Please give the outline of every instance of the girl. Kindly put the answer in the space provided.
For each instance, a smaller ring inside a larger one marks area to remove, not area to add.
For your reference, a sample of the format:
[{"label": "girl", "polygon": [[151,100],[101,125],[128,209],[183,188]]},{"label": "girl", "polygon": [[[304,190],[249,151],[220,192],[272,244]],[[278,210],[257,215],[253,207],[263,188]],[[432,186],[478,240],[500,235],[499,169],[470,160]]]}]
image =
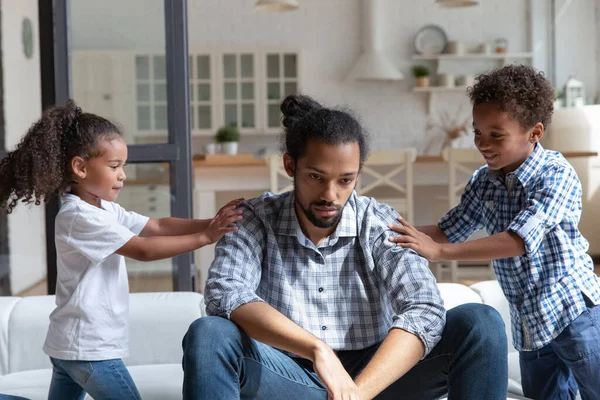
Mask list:
[{"label": "girl", "polygon": [[56,290],[56,308],[50,316],[50,326],[43,349],[51,358],[53,373],[49,394],[49,400],[83,399],[87,391],[94,399],[140,399],[140,395],[122,360],[128,356],[128,284],[124,256],[141,261],[151,261],[173,257],[215,242],[225,234],[237,230],[232,225],[243,217],[237,207],[242,199],[235,200],[224,206],[212,220],[191,220],[175,218],[150,219],[133,212],[127,212],[115,202],[126,178],[124,167],[127,157],[127,146],[118,128],[111,122],[97,115],[85,113],[71,100],[64,105],[51,108],[32,126],[19,145],[0,162],[0,208],[10,213],[19,202],[40,204],[56,194],[61,195],[61,206],[55,222],[58,276]]}]

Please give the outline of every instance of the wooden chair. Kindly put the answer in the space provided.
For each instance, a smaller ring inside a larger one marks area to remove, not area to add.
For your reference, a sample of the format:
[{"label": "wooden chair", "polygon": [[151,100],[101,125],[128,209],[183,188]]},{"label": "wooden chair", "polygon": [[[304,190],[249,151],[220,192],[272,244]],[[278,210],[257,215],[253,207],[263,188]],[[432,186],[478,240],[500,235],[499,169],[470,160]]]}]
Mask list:
[{"label": "wooden chair", "polygon": [[[371,196],[381,203],[386,203],[392,207],[408,221],[413,223],[414,213],[414,165],[416,158],[416,149],[412,148],[398,150],[380,151],[372,152],[364,164],[361,173],[357,187],[357,194]],[[383,194],[377,195],[378,190]]]}]

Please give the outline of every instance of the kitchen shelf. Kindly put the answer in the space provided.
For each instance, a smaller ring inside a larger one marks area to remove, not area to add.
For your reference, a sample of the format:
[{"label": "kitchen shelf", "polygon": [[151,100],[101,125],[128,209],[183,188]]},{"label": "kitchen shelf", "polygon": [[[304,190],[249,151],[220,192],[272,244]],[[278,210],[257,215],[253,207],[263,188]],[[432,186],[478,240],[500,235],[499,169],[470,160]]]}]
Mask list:
[{"label": "kitchen shelf", "polygon": [[466,92],[467,86],[441,87],[443,86],[433,86],[429,87],[414,87],[411,91],[418,93],[427,93],[448,92]]},{"label": "kitchen shelf", "polygon": [[493,53],[487,54],[477,53],[455,54],[424,55],[414,55],[412,60],[430,60],[434,61],[447,60],[499,60],[513,59],[526,58],[533,58],[533,53],[529,52],[522,52],[520,53]]},{"label": "kitchen shelf", "polygon": [[465,93],[466,95],[467,86],[458,86],[450,87],[433,86],[429,87],[413,87],[412,92],[415,93],[425,93],[427,96],[427,114],[431,114],[433,110],[434,98],[436,94],[441,93],[451,93],[449,92],[458,93]]},{"label": "kitchen shelf", "polygon": [[[434,62],[435,66],[432,70],[432,76],[438,75],[440,63],[444,61],[461,61],[465,62],[486,60],[499,61],[503,66],[508,64],[508,60],[523,59],[533,59],[533,52],[518,52],[516,53],[472,53],[458,54],[418,55],[413,55],[412,60],[430,61]],[[454,92],[454,93],[461,92],[466,93],[466,86],[457,86],[455,87],[427,87],[429,88],[415,87],[412,90],[413,93],[425,93],[427,96],[427,115],[433,114],[434,98],[436,94]]]}]

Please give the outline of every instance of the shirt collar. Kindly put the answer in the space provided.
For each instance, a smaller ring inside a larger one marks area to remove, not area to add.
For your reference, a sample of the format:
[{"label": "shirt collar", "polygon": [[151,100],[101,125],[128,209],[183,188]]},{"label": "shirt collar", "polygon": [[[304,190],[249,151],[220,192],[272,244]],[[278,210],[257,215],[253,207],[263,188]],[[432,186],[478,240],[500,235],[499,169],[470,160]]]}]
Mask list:
[{"label": "shirt collar", "polygon": [[[537,143],[533,151],[525,161],[514,171],[506,175],[512,175],[518,179],[524,187],[533,179],[542,167],[545,154],[545,150],[540,143]],[[494,183],[502,183],[505,177],[501,170],[494,170],[488,169],[488,178]]]},{"label": "shirt collar", "polygon": [[[294,196],[293,191],[286,193],[280,209],[278,215],[277,221],[274,228],[276,234],[287,236],[295,236],[299,237],[302,232],[295,210]],[[329,239],[334,239],[340,237],[356,237],[358,232],[355,205],[356,207],[356,193],[353,192],[343,210],[341,218],[334,232],[330,235]]]}]

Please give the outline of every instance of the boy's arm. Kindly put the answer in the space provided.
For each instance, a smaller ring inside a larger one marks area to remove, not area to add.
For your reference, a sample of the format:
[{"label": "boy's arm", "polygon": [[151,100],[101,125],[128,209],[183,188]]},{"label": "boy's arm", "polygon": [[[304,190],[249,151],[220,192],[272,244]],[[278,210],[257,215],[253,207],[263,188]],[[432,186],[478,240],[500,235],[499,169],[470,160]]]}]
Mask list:
[{"label": "boy's arm", "polygon": [[525,244],[522,238],[514,232],[506,231],[483,238],[460,243],[438,243],[426,234],[420,231],[418,227],[414,227],[402,220],[403,226],[398,227],[397,231],[403,234],[389,239],[401,247],[411,249],[417,252],[430,261],[444,261],[448,260],[467,261],[486,261],[505,258],[521,256],[525,253]]},{"label": "boy's arm", "polygon": [[[435,242],[440,243],[449,243],[448,238],[442,229],[437,225],[427,225],[421,226],[414,227],[419,231],[427,235],[432,238]],[[395,231],[401,226],[399,225],[391,225],[390,228]],[[398,219],[401,221],[401,218]]]}]

